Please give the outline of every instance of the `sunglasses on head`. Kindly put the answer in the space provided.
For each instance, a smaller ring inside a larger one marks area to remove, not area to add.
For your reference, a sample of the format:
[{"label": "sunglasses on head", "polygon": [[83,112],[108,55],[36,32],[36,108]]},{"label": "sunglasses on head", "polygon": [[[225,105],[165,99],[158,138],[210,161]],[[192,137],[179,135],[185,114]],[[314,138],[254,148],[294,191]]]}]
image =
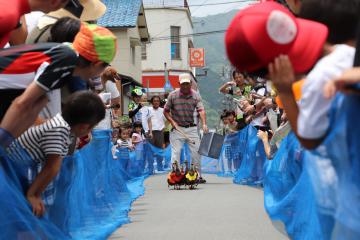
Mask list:
[{"label": "sunglasses on head", "polygon": [[63,8],[78,18],[80,18],[84,8],[80,3],[79,0],[70,0],[66,6]]}]

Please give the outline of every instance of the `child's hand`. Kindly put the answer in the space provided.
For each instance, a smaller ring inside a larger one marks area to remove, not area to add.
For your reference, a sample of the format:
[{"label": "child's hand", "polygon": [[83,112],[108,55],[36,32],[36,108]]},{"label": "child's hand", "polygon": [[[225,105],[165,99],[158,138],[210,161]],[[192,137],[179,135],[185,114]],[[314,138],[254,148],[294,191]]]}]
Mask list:
[{"label": "child's hand", "polygon": [[326,98],[330,98],[334,96],[336,93],[336,91],[340,91],[346,94],[359,93],[359,91],[358,90],[349,88],[349,86],[353,85],[354,84],[360,83],[360,67],[355,67],[357,68],[350,69],[346,71],[339,77],[329,82],[324,86],[323,93]]},{"label": "child's hand", "polygon": [[265,131],[263,131],[259,130],[257,134],[258,138],[260,138],[262,140],[268,140],[268,133]]},{"label": "child's hand", "polygon": [[33,212],[35,216],[41,217],[45,212],[45,206],[41,198],[42,197],[31,196],[27,196],[27,200],[28,200],[32,207]]},{"label": "child's hand", "polygon": [[292,92],[292,85],[295,81],[295,75],[289,58],[285,55],[280,55],[279,57],[275,58],[274,63],[270,63],[268,67],[270,78],[272,82],[275,86],[278,91],[281,92]]},{"label": "child's hand", "polygon": [[330,81],[326,83],[323,90],[323,94],[325,98],[329,99],[333,97],[336,93],[337,90],[336,87],[335,81]]}]

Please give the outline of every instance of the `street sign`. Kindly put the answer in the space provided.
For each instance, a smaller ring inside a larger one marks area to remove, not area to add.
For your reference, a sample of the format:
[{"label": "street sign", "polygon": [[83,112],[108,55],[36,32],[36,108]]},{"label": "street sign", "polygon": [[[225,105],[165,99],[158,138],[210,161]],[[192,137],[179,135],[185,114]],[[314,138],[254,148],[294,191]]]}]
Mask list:
[{"label": "street sign", "polygon": [[205,53],[204,48],[190,48],[190,67],[204,67],[205,65]]}]

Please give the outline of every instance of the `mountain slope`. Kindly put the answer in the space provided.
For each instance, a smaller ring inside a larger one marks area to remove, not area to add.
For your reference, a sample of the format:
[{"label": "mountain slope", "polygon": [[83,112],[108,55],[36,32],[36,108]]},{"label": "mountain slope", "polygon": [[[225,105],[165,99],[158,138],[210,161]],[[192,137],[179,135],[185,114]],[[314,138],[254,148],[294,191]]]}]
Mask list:
[{"label": "mountain slope", "polygon": [[[208,119],[208,124],[210,127],[214,127],[218,124],[219,114],[223,108],[222,101],[224,96],[219,93],[218,89],[225,81],[223,74],[223,67],[229,65],[226,57],[224,43],[224,33],[218,33],[201,36],[195,36],[194,41],[195,47],[205,48],[205,58],[206,66],[209,68],[207,77],[197,77],[201,94],[206,103],[206,107]],[[194,26],[194,32],[207,32],[221,30],[225,30],[234,16],[239,10],[234,10],[227,13],[209,16],[201,18],[193,18]]]}]

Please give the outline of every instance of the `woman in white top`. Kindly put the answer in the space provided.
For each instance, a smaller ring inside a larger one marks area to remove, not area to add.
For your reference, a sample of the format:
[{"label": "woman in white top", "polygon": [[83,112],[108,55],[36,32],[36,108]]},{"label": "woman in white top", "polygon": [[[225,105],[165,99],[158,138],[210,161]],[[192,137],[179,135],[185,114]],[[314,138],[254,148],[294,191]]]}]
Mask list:
[{"label": "woman in white top", "polygon": [[[107,67],[101,76],[101,78],[102,92],[98,94],[103,101],[106,107],[106,113],[105,117],[98,125],[95,129],[112,129],[112,123],[113,117],[117,117],[120,113],[121,99],[120,93],[116,85],[116,83],[119,79],[118,75],[115,69],[111,67]],[[101,86],[98,86],[100,91]]]},{"label": "woman in white top", "polygon": [[117,86],[118,81],[120,81],[120,77],[115,69],[111,67],[107,67],[101,76],[101,81],[104,87],[104,92],[112,94],[111,95],[111,100],[110,98],[111,107],[114,108],[114,115],[117,116],[120,114],[121,99],[121,95],[119,90]]}]

